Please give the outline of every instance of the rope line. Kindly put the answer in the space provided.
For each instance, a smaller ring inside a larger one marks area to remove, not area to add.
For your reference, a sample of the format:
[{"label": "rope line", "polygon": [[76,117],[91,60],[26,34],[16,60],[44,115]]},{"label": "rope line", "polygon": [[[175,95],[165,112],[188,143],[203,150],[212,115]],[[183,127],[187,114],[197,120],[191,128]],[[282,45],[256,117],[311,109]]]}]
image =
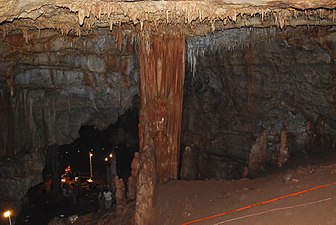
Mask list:
[{"label": "rope line", "polygon": [[234,221],[238,220],[255,216],[260,215],[271,212],[290,209],[301,207],[304,206],[311,205],[327,201],[331,200],[333,198],[327,198],[320,200],[311,202],[300,204],[285,207],[275,208],[271,209],[257,213],[247,215],[230,219],[213,224],[216,225],[223,224],[225,223]]},{"label": "rope line", "polygon": [[293,193],[285,195],[268,200],[256,203],[242,207],[234,209],[217,214],[202,218],[187,222],[186,222],[181,225],[188,225],[204,221],[219,217],[236,212],[242,211],[258,206],[267,204],[284,199],[297,196],[303,194],[313,191],[323,188],[327,187],[333,184],[334,184],[335,186],[336,182],[334,182],[330,184],[326,184],[318,186],[300,191]]}]

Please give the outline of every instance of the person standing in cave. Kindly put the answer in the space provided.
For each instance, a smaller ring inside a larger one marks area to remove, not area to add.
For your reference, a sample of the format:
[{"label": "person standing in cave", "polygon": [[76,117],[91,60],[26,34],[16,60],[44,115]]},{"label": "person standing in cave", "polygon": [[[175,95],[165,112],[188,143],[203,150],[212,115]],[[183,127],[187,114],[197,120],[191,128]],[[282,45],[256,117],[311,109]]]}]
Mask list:
[{"label": "person standing in cave", "polygon": [[63,199],[61,203],[61,207],[60,205],[62,212],[60,212],[64,215],[68,213],[69,212],[69,208],[71,201],[71,192],[69,184],[66,184],[66,183],[62,185],[62,189]]},{"label": "person standing in cave", "polygon": [[106,187],[103,193],[104,197],[104,201],[105,199],[104,203],[105,209],[107,209],[111,208],[112,204],[112,194],[110,190]]},{"label": "person standing in cave", "polygon": [[104,193],[101,189],[98,196],[98,205],[99,207],[98,212],[100,212],[104,210],[105,200]]}]

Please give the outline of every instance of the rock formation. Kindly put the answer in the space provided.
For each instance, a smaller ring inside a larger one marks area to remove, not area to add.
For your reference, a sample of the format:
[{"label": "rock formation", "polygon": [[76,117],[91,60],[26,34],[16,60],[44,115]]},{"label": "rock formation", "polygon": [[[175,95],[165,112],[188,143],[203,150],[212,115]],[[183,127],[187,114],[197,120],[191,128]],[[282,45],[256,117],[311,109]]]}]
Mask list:
[{"label": "rock formation", "polygon": [[[90,0],[74,1],[63,0],[45,1],[20,0],[14,1],[0,0],[0,30],[3,40],[0,44],[0,126],[0,144],[1,168],[7,166],[18,175],[13,179],[11,171],[1,175],[3,184],[0,193],[10,199],[14,196],[6,190],[14,185],[20,187],[15,198],[19,199],[29,187],[40,182],[44,160],[41,153],[51,146],[69,143],[78,137],[78,131],[82,125],[93,125],[101,129],[113,123],[130,107],[135,96],[140,95],[141,102],[139,132],[139,171],[135,220],[136,224],[151,224],[151,211],[154,206],[157,182],[163,183],[178,177],[180,145],[191,146],[196,157],[199,178],[233,179],[248,175],[246,168],[256,172],[266,164],[281,164],[288,156],[288,151],[291,155],[309,154],[332,149],[336,134],[335,107],[335,54],[336,38],[334,28],[336,2],[327,0],[313,1],[230,0],[220,1],[134,1]],[[16,162],[10,162],[11,158],[23,163],[24,167],[19,170]],[[287,125],[283,126],[283,117],[288,119]],[[37,161],[36,165],[31,163],[32,158]]]},{"label": "rock formation", "polygon": [[126,208],[126,196],[124,183],[122,179],[118,177],[115,178],[116,190],[116,197],[115,195],[116,201],[116,209],[118,214],[123,214]]},{"label": "rock formation", "polygon": [[128,180],[128,184],[127,197],[128,200],[134,200],[136,197],[136,193],[138,177],[139,167],[139,153],[137,152],[135,152],[134,157],[131,164],[131,175]]},{"label": "rock formation", "polygon": [[181,169],[180,178],[184,180],[194,180],[198,178],[197,165],[195,156],[190,146],[186,146],[183,153],[181,164]]},{"label": "rock formation", "polygon": [[[11,75],[7,78],[13,81],[13,86],[2,83],[0,90],[3,100],[9,103],[4,105],[0,114],[5,118],[0,123],[2,127],[0,147],[0,156],[6,155],[18,157],[38,153],[39,155],[51,145],[56,144],[60,145],[70,143],[79,136],[79,130],[82,125],[93,125],[101,129],[105,128],[109,125],[115,123],[120,115],[130,108],[134,97],[138,95],[138,74],[134,59],[131,36],[117,42],[114,37],[103,32],[81,38],[70,36],[62,37],[56,32],[46,31],[39,35],[36,31],[36,38],[27,44],[23,40],[21,34],[10,34],[0,45],[2,53],[1,71],[8,71]],[[16,198],[20,198],[28,188],[42,181],[42,172],[43,166],[37,166],[42,170],[38,172],[40,179],[34,178],[32,183],[21,180],[22,186],[18,182],[17,186],[23,189]],[[3,184],[0,189],[6,198],[6,188],[12,186],[12,174],[2,173]],[[35,165],[44,164],[43,156]],[[122,49],[115,45],[120,42],[122,43]],[[4,164],[7,158],[3,158]],[[31,170],[35,171],[34,166]]]},{"label": "rock formation", "polygon": [[[263,166],[277,165],[281,141],[287,147],[291,157],[331,150],[335,136],[335,120],[333,95],[335,95],[334,80],[335,72],[334,59],[335,33],[330,27],[301,27],[281,30],[275,28],[265,29],[240,29],[218,32],[206,37],[196,37],[188,39],[188,63],[185,84],[184,111],[183,111],[181,144],[193,146],[201,179],[210,178],[223,179],[239,178],[247,164],[251,161],[255,145],[266,129],[267,138],[263,140]],[[287,128],[283,127],[283,118],[287,118]],[[255,168],[260,168],[261,164]]]}]

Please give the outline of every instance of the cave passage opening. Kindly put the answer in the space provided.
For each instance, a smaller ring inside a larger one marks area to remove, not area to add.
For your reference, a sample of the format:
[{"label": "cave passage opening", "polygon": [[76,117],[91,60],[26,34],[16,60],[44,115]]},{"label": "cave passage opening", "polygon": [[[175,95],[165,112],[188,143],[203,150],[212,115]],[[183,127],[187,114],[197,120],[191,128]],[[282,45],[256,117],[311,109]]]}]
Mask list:
[{"label": "cave passage opening", "polygon": [[[17,218],[17,223],[38,225],[46,224],[48,221],[56,216],[67,216],[77,214],[81,215],[99,210],[98,195],[104,188],[109,187],[114,197],[116,190],[108,183],[116,176],[123,179],[126,189],[128,178],[131,174],[131,163],[135,152],[138,152],[138,107],[132,107],[119,117],[117,122],[108,126],[105,130],[101,130],[91,125],[83,125],[79,131],[79,137],[72,143],[59,146],[52,146],[49,150],[49,154],[43,174],[44,183],[38,185],[30,189],[27,194],[25,203],[20,214]],[[63,189],[65,183],[77,191],[74,201],[70,198],[69,202],[64,202]],[[72,177],[65,181],[61,179],[69,165]],[[90,167],[89,154],[93,152],[92,163],[92,178],[93,182],[88,182],[90,175]],[[107,176],[114,176],[112,179]]]},{"label": "cave passage opening", "polygon": [[243,177],[256,177],[278,169],[294,166],[294,160],[298,163],[312,162],[322,153],[333,154],[335,147],[334,143],[336,123],[333,109],[335,105],[333,98],[334,92],[333,83],[335,68],[334,60],[335,32],[332,27],[317,26],[280,29],[274,27],[268,28],[242,28],[216,32],[205,37],[193,37],[188,40],[188,59],[184,89],[181,149],[181,162],[180,175],[181,179],[239,179]]},{"label": "cave passage opening", "polygon": [[138,108],[128,109],[118,120],[117,123],[110,125],[104,130],[100,130],[91,125],[82,126],[79,131],[79,135],[80,137],[70,144],[60,146],[58,152],[61,171],[65,171],[69,165],[73,171],[77,171],[77,173],[86,178],[92,178],[105,180],[103,183],[106,183],[106,173],[107,169],[106,168],[111,166],[111,161],[116,160],[116,175],[124,181],[125,185],[127,184],[127,180],[131,173],[131,163],[134,156],[134,153],[138,151]]},{"label": "cave passage opening", "polygon": [[116,124],[110,125],[106,130],[100,130],[91,125],[82,126],[79,131],[79,135],[80,137],[70,144],[59,146],[60,167],[63,172],[69,165],[75,171],[89,178],[90,176],[90,153],[92,153],[92,172],[93,177],[105,177],[106,167],[111,159],[116,160],[116,170],[118,177],[123,179],[125,183],[130,175],[131,168],[130,166],[135,152],[138,152],[138,109],[129,109],[119,119]]}]

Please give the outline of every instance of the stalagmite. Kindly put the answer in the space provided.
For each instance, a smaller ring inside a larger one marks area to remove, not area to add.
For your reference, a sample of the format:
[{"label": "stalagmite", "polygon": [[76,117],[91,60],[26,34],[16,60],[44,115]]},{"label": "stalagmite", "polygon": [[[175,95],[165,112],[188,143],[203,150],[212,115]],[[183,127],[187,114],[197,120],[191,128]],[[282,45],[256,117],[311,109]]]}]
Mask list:
[{"label": "stalagmite", "polygon": [[182,159],[181,168],[181,176],[180,174],[181,179],[188,180],[192,180],[197,179],[197,166],[195,157],[193,152],[190,146],[186,146],[184,151]]},{"label": "stalagmite", "polygon": [[148,123],[139,125],[141,131],[143,128],[143,137],[140,143],[143,147],[141,148],[140,157],[139,173],[138,178],[137,188],[136,209],[134,219],[135,225],[154,225],[153,222],[154,216],[153,218],[154,203],[155,195],[157,191],[157,184],[158,180],[154,162],[156,161],[155,156],[155,150],[153,140],[150,134],[149,130]]},{"label": "stalagmite", "polygon": [[122,179],[118,177],[115,178],[116,192],[115,196],[116,198],[116,209],[118,214],[123,214],[125,212],[126,208],[125,188],[124,184],[123,179]]},{"label": "stalagmite", "polygon": [[136,196],[136,190],[138,174],[139,166],[139,154],[140,153],[136,152],[132,161],[131,166],[131,175],[128,180],[128,184],[127,197],[128,200],[134,200]]},{"label": "stalagmite", "polygon": [[286,119],[282,128],[280,132],[280,138],[279,151],[277,161],[278,166],[280,167],[285,163],[286,163],[289,157],[289,153],[287,143],[287,119]]},{"label": "stalagmite", "polygon": [[267,130],[264,130],[256,140],[255,144],[252,146],[251,151],[249,155],[248,167],[250,172],[252,173],[260,171],[264,166],[267,160]]}]

